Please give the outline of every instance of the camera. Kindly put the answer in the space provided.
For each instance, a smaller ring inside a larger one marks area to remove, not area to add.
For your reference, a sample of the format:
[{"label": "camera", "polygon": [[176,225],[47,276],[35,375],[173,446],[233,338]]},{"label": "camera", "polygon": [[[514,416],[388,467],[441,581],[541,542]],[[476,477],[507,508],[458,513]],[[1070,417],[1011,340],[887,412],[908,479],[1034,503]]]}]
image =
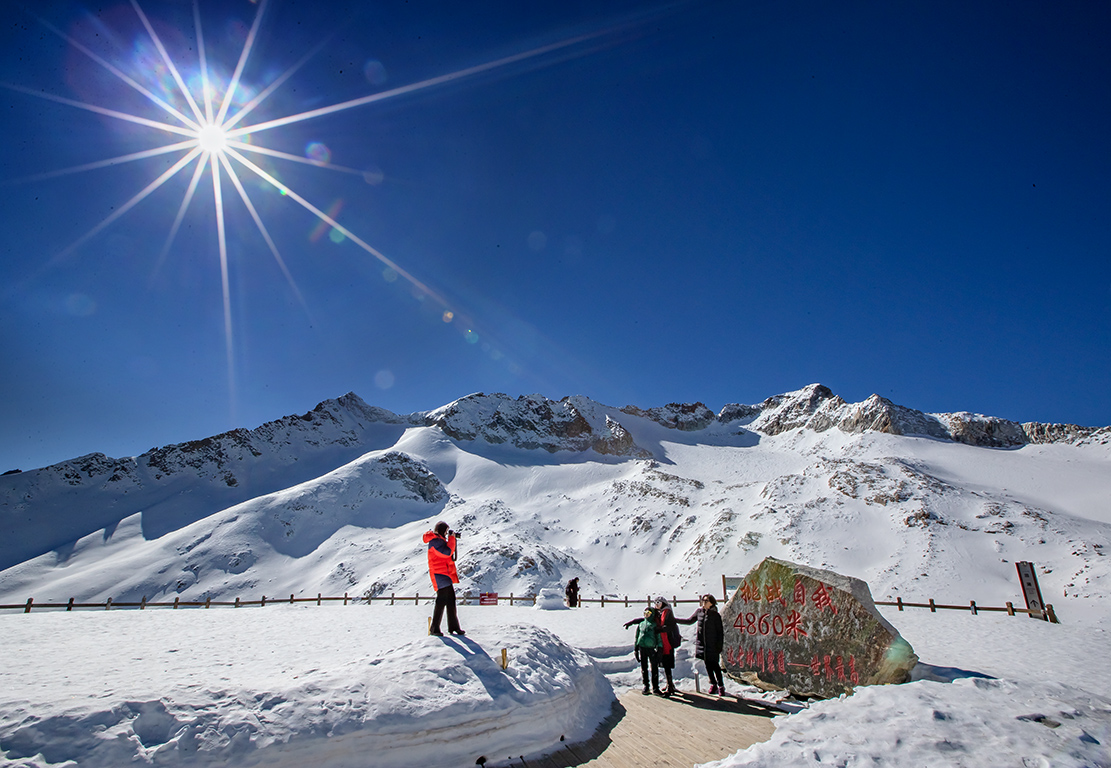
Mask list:
[{"label": "camera", "polygon": [[449,536],[453,536],[457,539],[461,539],[462,537],[461,533],[459,532],[453,531],[449,531]]}]

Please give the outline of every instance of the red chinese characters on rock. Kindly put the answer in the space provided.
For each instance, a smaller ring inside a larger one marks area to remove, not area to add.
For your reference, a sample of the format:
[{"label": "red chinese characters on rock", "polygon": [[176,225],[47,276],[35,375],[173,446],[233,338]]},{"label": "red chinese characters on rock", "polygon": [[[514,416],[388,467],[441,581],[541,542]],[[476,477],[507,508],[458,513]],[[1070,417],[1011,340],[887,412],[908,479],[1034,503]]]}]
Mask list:
[{"label": "red chinese characters on rock", "polygon": [[809,668],[811,675],[818,677],[824,676],[829,682],[835,678],[841,682],[850,682],[854,685],[859,685],[860,680],[853,655],[848,657],[848,667],[846,671],[845,656],[826,654],[821,656],[814,654],[809,664],[788,661],[785,652],[770,649],[746,648],[739,646],[735,648],[727,648],[725,652],[726,660],[729,664],[765,673],[776,673],[786,674],[788,666]]},{"label": "red chinese characters on rock", "polygon": [[812,594],[811,598],[814,605],[820,610],[829,609],[834,614],[838,613],[837,606],[832,602],[832,597],[829,590],[824,583],[818,582],[818,586]]},{"label": "red chinese characters on rock", "polygon": [[794,609],[787,617],[777,614],[765,613],[758,615],[754,612],[739,612],[735,620],[733,626],[744,634],[763,636],[773,635],[777,637],[790,637],[797,641],[800,635],[808,636],[807,632],[802,629],[801,624],[802,615]]},{"label": "red chinese characters on rock", "polygon": [[[745,603],[778,602],[786,607],[787,601],[784,595],[782,583],[778,581],[770,581],[764,585],[763,594],[758,586],[746,580],[738,588],[738,592],[741,598]],[[820,610],[829,610],[837,615],[838,609],[832,598],[832,590],[824,583],[818,581],[818,585],[811,595],[811,603]],[[796,606],[805,607],[807,603],[807,594],[805,584],[799,579],[794,583],[792,598]]]}]

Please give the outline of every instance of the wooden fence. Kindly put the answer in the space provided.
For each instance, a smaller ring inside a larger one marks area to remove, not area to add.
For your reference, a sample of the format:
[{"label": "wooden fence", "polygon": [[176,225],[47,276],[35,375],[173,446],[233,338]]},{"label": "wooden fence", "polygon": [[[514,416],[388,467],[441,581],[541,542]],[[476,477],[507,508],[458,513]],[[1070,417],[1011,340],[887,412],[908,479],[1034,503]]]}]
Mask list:
[{"label": "wooden fence", "polygon": [[[376,602],[390,605],[427,602],[435,600],[435,595],[390,596],[354,597],[346,593],[342,596],[325,596],[319,593],[314,597],[298,597],[292,594],[285,598],[263,596],[256,600],[244,600],[238,597],[234,601],[206,599],[202,601],[188,601],[175,597],[173,601],[149,601],[144,596],[139,602],[129,601],[115,601],[111,598],[99,603],[77,602],[72,597],[66,602],[36,602],[30,597],[25,603],[9,604],[0,604],[0,610],[20,610],[28,614],[34,609],[63,609],[67,611],[78,609],[108,610],[129,608],[143,610],[147,608],[183,608],[240,607],[303,603],[321,605],[327,602],[340,602],[344,605],[360,603],[370,605]],[[622,605],[626,607],[640,605],[640,598],[606,596],[598,598],[579,598],[580,604],[595,603],[603,607],[607,605]],[[507,596],[485,596],[485,600],[496,600],[498,605],[507,601],[509,605],[526,604],[535,605],[537,594],[517,596],[511,593]],[[480,598],[467,593],[458,598],[461,605],[478,604]],[[671,604],[700,603],[700,598],[682,599],[673,596]],[[647,596],[643,602],[648,605],[652,605],[653,597]]]},{"label": "wooden fence", "polygon": [[[0,604],[0,610],[21,610],[28,614],[34,609],[63,609],[68,612],[77,609],[108,610],[130,608],[142,610],[148,608],[183,608],[240,607],[303,603],[322,605],[326,602],[341,602],[345,605],[359,603],[371,606],[375,601],[391,605],[434,601],[435,595],[396,596],[353,597],[346,593],[342,596],[325,596],[318,592],[317,597],[297,597],[292,593],[288,599],[263,596],[257,600],[243,600],[237,597],[234,601],[220,601],[209,598],[203,601],[185,601],[175,597],[173,601],[149,601],[144,597],[138,602],[115,602],[110,598],[101,603],[80,603],[71,598],[66,603],[48,602],[35,603],[33,597],[21,604]],[[940,610],[954,610],[969,611],[973,616],[981,612],[1005,612],[1011,616],[1022,614],[1060,624],[1050,603],[1044,612],[1035,609],[1017,608],[1009,601],[1004,607],[978,606],[974,600],[965,605],[939,604],[932,598],[926,603],[904,602],[900,596],[894,601],[876,601],[875,605],[897,607],[899,611],[909,608],[928,608],[933,612]],[[652,605],[653,597],[638,598],[607,596],[597,598],[579,598],[579,604],[620,605],[626,608],[641,604]],[[484,603],[535,604],[537,594],[498,596],[483,593]],[[699,604],[702,598],[680,599],[673,595],[671,603],[675,607],[685,603]],[[458,598],[461,605],[478,604],[480,599],[467,593]]]},{"label": "wooden fence", "polygon": [[900,596],[894,602],[888,601],[875,601],[876,606],[896,606],[900,612],[906,608],[928,608],[933,612],[940,610],[956,610],[969,611],[973,616],[983,611],[992,612],[1005,612],[1011,616],[1022,614],[1054,623],[1060,623],[1056,616],[1052,604],[1047,604],[1044,612],[1036,609],[1022,608],[1015,608],[1012,602],[1008,601],[1004,607],[978,606],[975,601],[971,601],[966,605],[952,605],[936,603],[932,598],[926,603],[904,602]]}]

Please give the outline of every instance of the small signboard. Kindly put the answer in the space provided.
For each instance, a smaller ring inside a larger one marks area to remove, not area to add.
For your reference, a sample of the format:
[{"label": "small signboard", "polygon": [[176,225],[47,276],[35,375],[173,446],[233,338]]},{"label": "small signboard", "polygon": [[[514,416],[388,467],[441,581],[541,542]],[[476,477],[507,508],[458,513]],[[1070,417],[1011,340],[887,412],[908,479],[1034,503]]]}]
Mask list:
[{"label": "small signboard", "polygon": [[723,592],[723,597],[726,602],[729,600],[730,594],[740,587],[740,585],[744,583],[744,577],[728,577],[724,575],[722,576]]},{"label": "small signboard", "polygon": [[479,595],[479,606],[497,606],[499,598],[498,593],[484,592]]},{"label": "small signboard", "polygon": [[1027,608],[1031,611],[1028,615],[1032,618],[1042,619],[1048,621],[1045,611],[1045,606],[1040,592],[1040,588],[1037,580],[1034,563],[1025,561],[1018,561],[1016,566]]}]

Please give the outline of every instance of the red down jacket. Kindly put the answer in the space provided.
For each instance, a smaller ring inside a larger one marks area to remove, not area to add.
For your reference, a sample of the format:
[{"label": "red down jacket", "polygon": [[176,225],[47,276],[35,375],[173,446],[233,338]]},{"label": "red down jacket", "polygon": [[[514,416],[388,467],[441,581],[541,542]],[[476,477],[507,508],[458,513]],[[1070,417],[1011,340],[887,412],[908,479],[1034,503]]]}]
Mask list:
[{"label": "red down jacket", "polygon": [[428,560],[430,576],[434,589],[438,590],[456,583],[459,581],[453,556],[456,550],[456,537],[451,535],[446,539],[432,531],[424,533],[423,540],[428,546]]}]

